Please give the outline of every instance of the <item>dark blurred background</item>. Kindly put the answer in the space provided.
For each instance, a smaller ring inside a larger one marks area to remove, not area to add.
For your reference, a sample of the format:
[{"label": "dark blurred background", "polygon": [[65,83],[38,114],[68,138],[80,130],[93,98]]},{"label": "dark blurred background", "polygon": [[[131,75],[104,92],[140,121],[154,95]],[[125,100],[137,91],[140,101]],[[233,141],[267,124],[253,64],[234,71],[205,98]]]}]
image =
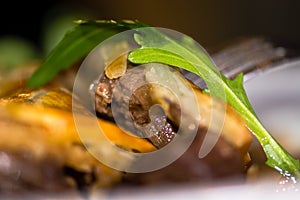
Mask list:
[{"label": "dark blurred background", "polygon": [[195,39],[203,46],[207,48],[241,36],[261,35],[274,38],[283,43],[298,48],[300,47],[300,4],[298,0],[253,0],[249,1],[233,0],[221,1],[223,0],[154,0],[148,1],[136,0],[62,0],[46,0],[42,1],[6,1],[6,6],[2,5],[0,13],[1,17],[1,25],[0,38],[11,36],[16,36],[30,42],[36,48],[41,52],[48,52],[56,41],[72,24],[72,19],[137,19],[151,25],[161,27],[173,29],[189,35]]}]

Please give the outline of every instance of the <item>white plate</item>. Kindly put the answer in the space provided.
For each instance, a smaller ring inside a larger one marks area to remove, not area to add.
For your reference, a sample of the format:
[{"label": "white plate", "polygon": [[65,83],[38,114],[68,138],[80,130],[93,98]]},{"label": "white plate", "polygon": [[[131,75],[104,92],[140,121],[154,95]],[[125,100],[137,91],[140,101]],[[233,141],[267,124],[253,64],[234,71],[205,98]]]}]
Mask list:
[{"label": "white plate", "polygon": [[245,82],[245,89],[252,105],[259,118],[272,135],[278,139],[287,150],[294,154],[298,153],[299,156],[300,148],[299,142],[300,140],[300,59],[280,65],[276,66],[250,79]]}]

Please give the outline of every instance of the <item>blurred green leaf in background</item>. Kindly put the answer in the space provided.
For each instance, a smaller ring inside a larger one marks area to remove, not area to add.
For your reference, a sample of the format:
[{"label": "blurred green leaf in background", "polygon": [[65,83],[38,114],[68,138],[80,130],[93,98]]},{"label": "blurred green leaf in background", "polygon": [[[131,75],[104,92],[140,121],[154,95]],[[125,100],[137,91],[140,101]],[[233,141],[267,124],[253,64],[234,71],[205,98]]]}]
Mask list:
[{"label": "blurred green leaf in background", "polygon": [[24,65],[25,63],[30,61],[39,57],[37,50],[34,45],[24,39],[21,38],[16,36],[6,36],[1,38],[0,39],[0,71],[5,71]]}]

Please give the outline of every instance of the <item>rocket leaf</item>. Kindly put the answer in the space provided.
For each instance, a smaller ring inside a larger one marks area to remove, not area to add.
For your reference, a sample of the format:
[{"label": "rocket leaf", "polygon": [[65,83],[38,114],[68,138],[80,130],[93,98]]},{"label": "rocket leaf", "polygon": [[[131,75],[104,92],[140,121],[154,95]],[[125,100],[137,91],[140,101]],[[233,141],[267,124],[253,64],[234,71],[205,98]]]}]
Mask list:
[{"label": "rocket leaf", "polygon": [[153,62],[157,62],[185,69],[198,75],[205,81],[208,86],[209,92],[215,97],[222,99],[228,103],[239,113],[246,123],[248,127],[256,137],[262,146],[267,156],[267,165],[276,169],[284,176],[293,180],[300,177],[300,167],[299,160],[294,158],[285,150],[279,144],[268,132],[258,119],[248,99],[243,86],[243,74],[239,74],[234,80],[230,80],[220,73],[207,53],[203,49],[196,47],[191,38],[186,37],[180,40],[174,39],[154,28],[146,28],[144,29],[139,29],[137,34],[135,34],[135,40],[141,47],[131,52],[127,58],[132,62],[138,64],[143,64]]}]

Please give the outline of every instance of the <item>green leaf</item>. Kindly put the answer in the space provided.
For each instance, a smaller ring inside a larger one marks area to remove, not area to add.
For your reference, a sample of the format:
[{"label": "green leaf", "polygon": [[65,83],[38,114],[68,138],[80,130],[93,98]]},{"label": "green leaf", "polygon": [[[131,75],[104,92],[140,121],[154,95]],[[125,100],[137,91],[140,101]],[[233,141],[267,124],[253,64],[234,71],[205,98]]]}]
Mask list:
[{"label": "green leaf", "polygon": [[81,59],[85,56],[94,48],[100,43],[106,39],[116,34],[129,29],[146,26],[146,24],[141,23],[137,21],[122,21],[118,22],[110,20],[110,21],[81,21],[76,21],[77,25],[73,29],[66,33],[64,37],[59,43],[50,53],[41,65],[33,74],[27,82],[27,86],[31,88],[35,88],[47,83],[55,77],[59,71],[69,68],[72,64]]},{"label": "green leaf", "polygon": [[223,99],[231,105],[242,117],[245,121],[248,127],[253,133],[261,144],[267,156],[267,164],[280,172],[280,173],[289,178],[300,178],[300,171],[299,160],[294,158],[285,150],[279,144],[268,132],[261,123],[257,117],[248,99],[243,86],[243,75],[241,74],[237,76],[234,80],[230,80],[220,73],[207,53],[200,47],[195,44],[192,39],[185,36],[183,38],[174,40],[166,34],[161,32],[154,28],[147,28],[143,29],[139,29],[139,34],[135,34],[135,40],[142,47],[131,52],[127,58],[132,62],[138,64],[143,64],[153,62],[157,62],[182,68],[198,75],[205,81],[208,86],[209,92],[215,97]]}]

